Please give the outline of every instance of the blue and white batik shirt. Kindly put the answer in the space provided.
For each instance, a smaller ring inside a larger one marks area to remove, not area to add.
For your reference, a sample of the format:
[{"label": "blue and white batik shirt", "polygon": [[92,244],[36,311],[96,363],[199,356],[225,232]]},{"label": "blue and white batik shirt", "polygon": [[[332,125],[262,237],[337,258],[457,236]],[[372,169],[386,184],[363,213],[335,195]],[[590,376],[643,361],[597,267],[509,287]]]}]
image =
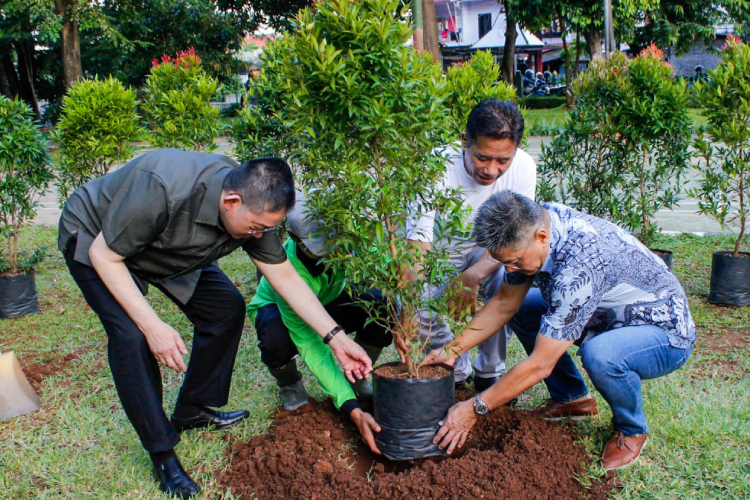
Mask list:
[{"label": "blue and white batik shirt", "polygon": [[574,341],[580,345],[600,333],[628,326],[655,325],[665,330],[671,346],[684,349],[692,346],[696,339],[695,325],[689,311],[686,295],[681,285],[662,260],[626,231],[609,222],[556,203],[544,203],[550,217],[551,233],[549,253],[537,274],[530,277],[517,272],[505,274],[504,281],[513,286],[534,280],[549,308],[541,320],[540,334],[557,340]]}]

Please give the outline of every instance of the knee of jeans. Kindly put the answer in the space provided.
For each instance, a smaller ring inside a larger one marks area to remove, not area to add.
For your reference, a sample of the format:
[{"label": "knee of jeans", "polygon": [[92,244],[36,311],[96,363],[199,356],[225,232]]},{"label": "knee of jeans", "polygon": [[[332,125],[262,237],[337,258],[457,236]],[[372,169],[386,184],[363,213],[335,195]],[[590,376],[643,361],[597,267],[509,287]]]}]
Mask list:
[{"label": "knee of jeans", "polygon": [[621,364],[610,357],[594,349],[587,349],[585,345],[581,353],[582,363],[588,374],[593,379],[600,375],[613,375],[620,371],[621,371]]}]

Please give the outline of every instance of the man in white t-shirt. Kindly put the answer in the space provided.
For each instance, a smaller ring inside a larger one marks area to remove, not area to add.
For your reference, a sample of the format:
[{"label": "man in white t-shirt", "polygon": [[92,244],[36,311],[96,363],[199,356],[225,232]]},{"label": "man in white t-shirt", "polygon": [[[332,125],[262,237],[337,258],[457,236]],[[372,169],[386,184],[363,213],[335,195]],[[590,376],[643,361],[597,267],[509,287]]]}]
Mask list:
[{"label": "man in white t-shirt", "polygon": [[[480,289],[486,302],[498,292],[505,271],[502,266],[487,259],[487,251],[477,246],[471,234],[471,228],[477,209],[493,194],[508,188],[534,200],[536,185],[536,164],[529,154],[518,148],[523,138],[524,120],[518,108],[511,102],[494,99],[486,99],[478,104],[469,115],[466,130],[462,135],[461,148],[454,146],[447,161],[447,169],[443,183],[445,188],[459,188],[464,198],[464,207],[470,210],[462,236],[447,242],[443,240],[434,241],[435,212],[427,213],[407,225],[407,236],[411,243],[428,252],[434,246],[442,248],[448,245],[452,261],[458,272],[454,289],[464,289],[455,299],[455,309],[460,311],[470,306],[473,314]],[[506,345],[511,333],[504,326],[499,332],[479,345],[479,353],[473,364],[475,374],[474,383],[477,391],[481,391],[495,383],[505,371]],[[425,309],[418,314],[420,334],[423,338],[429,335],[433,348],[443,346],[454,338],[454,334],[441,318]],[[468,351],[455,364],[456,383],[464,381],[472,374]],[[444,288],[425,291],[430,294],[443,293]]]}]

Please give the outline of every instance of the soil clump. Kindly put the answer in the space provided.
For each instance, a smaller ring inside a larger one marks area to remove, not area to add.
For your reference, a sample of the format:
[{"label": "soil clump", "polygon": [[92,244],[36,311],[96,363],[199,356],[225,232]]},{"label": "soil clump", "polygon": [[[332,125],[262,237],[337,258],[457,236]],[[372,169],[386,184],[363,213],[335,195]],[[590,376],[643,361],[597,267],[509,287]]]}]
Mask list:
[{"label": "soil clump", "polygon": [[340,415],[329,401],[307,404],[294,412],[279,412],[268,434],[233,443],[225,452],[231,463],[227,470],[217,475],[223,487],[231,487],[233,495],[243,499],[282,500],[301,498],[313,500],[341,500],[345,498],[431,500],[439,499],[534,500],[541,499],[579,499],[604,500],[618,485],[615,474],[609,473],[601,482],[594,479],[587,488],[578,479],[593,460],[576,442],[574,430],[558,423],[545,421],[506,407],[496,409],[476,424],[463,448],[449,457],[437,457],[405,462],[392,462],[371,453],[360,440],[355,426]]}]

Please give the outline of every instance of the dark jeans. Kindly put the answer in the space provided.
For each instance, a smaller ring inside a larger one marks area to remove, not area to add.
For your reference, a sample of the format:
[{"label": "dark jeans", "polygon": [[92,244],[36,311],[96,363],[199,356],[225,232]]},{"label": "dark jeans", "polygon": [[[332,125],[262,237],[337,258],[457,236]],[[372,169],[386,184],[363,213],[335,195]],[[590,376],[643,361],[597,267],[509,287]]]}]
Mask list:
[{"label": "dark jeans", "polygon": [[[296,346],[290,336],[288,329],[283,323],[279,309],[275,304],[270,304],[258,309],[255,321],[255,326],[258,338],[258,345],[261,352],[261,359],[269,368],[281,368],[294,358],[298,353]],[[374,322],[365,325],[369,314],[363,307],[352,303],[353,299],[347,293],[342,293],[338,298],[324,307],[335,321],[343,327],[346,332],[357,332],[355,339],[358,343],[378,347],[387,347],[392,341],[392,336],[388,328]],[[362,300],[373,300],[383,303],[383,298],[379,291],[369,291],[358,296]]]},{"label": "dark jeans", "polygon": [[[99,316],[108,338],[108,358],[116,388],[125,412],[147,451],[152,453],[170,450],[181,440],[173,428],[162,407],[162,385],[160,368],[149,347],[145,336],[111,294],[94,269],[73,259],[76,245],[75,239],[70,245],[65,255],[66,264],[92,310]],[[232,282],[215,263],[202,270],[195,292],[187,304],[182,304],[162,288],[156,286],[177,305],[194,325],[194,333],[192,350],[178,401],[185,404],[220,407],[227,403],[233,367],[245,317],[245,303],[243,297]]]}]

